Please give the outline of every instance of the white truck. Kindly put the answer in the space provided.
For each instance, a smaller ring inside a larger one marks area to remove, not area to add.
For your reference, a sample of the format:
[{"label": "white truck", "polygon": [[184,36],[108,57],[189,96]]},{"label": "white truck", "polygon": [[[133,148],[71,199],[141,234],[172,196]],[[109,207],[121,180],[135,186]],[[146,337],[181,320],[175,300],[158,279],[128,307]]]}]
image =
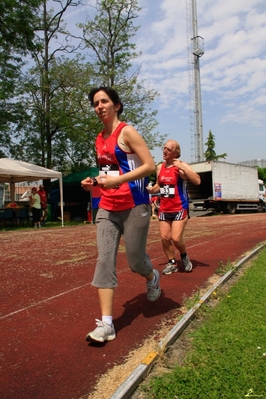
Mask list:
[{"label": "white truck", "polygon": [[195,211],[198,210],[214,210],[218,212],[233,214],[239,211],[252,211],[261,212],[266,209],[266,198],[261,194],[266,192],[264,182],[258,179],[258,172],[256,168],[242,165],[218,161],[204,161],[206,162],[192,163],[190,164],[194,171],[200,175],[201,179],[201,183],[198,187],[193,185],[188,182],[188,189],[190,200],[190,209]]}]

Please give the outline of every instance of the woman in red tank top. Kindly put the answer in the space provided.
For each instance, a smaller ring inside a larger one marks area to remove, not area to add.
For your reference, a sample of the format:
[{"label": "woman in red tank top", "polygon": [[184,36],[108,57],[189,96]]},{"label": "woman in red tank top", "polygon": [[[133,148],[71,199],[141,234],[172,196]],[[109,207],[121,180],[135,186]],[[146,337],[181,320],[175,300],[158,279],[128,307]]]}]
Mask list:
[{"label": "woman in red tank top", "polygon": [[87,334],[86,340],[100,342],[115,340],[116,335],[112,319],[114,293],[114,289],[117,285],[116,266],[116,260],[120,239],[123,233],[128,263],[131,270],[145,278],[148,300],[154,301],[159,298],[161,291],[159,283],[160,279],[159,272],[154,270],[149,257],[146,253],[146,243],[148,232],[151,212],[149,202],[149,195],[146,188],[148,176],[154,172],[155,166],[152,156],[144,140],[134,128],[120,121],[119,116],[122,112],[123,106],[116,91],[108,87],[100,87],[91,91],[89,97],[91,104],[105,127],[96,139],[96,150],[100,172],[98,177],[94,178],[88,177],[80,183],[87,192],[95,185],[100,185],[102,194],[96,219],[97,229],[97,235],[98,257],[92,285],[98,288],[98,292],[102,316],[101,320],[96,319],[97,328]]}]

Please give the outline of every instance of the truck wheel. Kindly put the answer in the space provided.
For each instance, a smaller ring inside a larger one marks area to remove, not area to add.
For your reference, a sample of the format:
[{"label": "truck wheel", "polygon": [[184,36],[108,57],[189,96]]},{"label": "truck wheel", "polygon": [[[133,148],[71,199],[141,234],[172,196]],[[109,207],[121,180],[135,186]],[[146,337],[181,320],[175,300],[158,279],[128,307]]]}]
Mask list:
[{"label": "truck wheel", "polygon": [[234,203],[229,203],[228,206],[228,213],[232,215],[235,214],[236,214],[236,204]]},{"label": "truck wheel", "polygon": [[264,208],[264,207],[263,203],[259,203],[257,208],[257,212],[263,212]]}]

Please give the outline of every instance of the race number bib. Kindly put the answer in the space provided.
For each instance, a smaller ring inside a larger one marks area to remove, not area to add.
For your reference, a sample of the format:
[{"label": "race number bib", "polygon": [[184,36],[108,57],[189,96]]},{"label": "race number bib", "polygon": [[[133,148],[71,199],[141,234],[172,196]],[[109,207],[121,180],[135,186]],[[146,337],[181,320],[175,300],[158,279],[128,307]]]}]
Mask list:
[{"label": "race number bib", "polygon": [[103,165],[105,164],[100,164],[99,167],[100,171],[99,172],[100,177],[102,175],[119,176],[119,166],[116,164],[111,164]]},{"label": "race number bib", "polygon": [[160,188],[160,192],[162,197],[169,198],[174,198],[175,194],[175,185],[168,185],[166,184],[161,187]]}]

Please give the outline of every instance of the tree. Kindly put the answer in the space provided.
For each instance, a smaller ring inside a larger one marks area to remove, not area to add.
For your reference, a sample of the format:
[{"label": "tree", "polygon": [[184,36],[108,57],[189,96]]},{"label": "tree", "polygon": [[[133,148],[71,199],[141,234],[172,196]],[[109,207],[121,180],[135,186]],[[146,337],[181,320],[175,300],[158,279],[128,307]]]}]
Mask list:
[{"label": "tree", "polygon": [[95,156],[94,143],[95,137],[92,133],[92,128],[97,122],[96,116],[90,106],[86,94],[89,90],[88,79],[90,72],[88,64],[83,63],[81,57],[78,56],[72,59],[65,59],[65,57],[59,57],[50,62],[49,73],[50,86],[49,99],[49,130],[47,127],[45,119],[47,115],[44,105],[42,85],[41,86],[42,74],[38,67],[32,68],[25,78],[25,94],[24,105],[29,111],[29,119],[21,126],[12,132],[16,138],[14,145],[11,149],[12,155],[20,159],[28,158],[35,163],[45,162],[47,154],[51,154],[51,166],[65,172],[71,172],[83,169],[95,163]]},{"label": "tree", "polygon": [[[47,168],[58,167],[58,163],[52,161],[52,147],[55,136],[59,133],[62,120],[63,111],[60,118],[58,105],[55,101],[56,95],[64,87],[70,89],[73,81],[73,75],[69,74],[69,78],[67,83],[65,76],[61,80],[58,70],[60,67],[60,60],[57,67],[57,53],[70,53],[75,51],[75,47],[68,42],[67,38],[69,34],[65,28],[62,21],[64,14],[69,7],[74,6],[78,6],[82,0],[55,0],[57,11],[47,9],[48,0],[42,0],[42,5],[38,21],[38,39],[35,40],[42,44],[32,49],[32,56],[36,65],[26,72],[18,85],[19,89],[17,92],[16,105],[20,110],[20,118],[17,123],[13,123],[8,127],[11,133],[5,141],[2,139],[2,143],[8,149],[11,156],[38,164]],[[60,44],[57,43],[61,40]]]},{"label": "tree", "polygon": [[37,48],[40,44],[36,40],[35,32],[37,25],[37,16],[40,4],[43,0],[1,0],[0,5],[0,74],[1,78],[0,83],[0,143],[3,141],[5,145],[8,145],[10,139],[5,135],[9,128],[9,124],[18,122],[20,118],[20,107],[14,99],[17,94],[16,88],[21,76],[21,69],[24,64],[23,57],[29,54]]},{"label": "tree", "polygon": [[[136,45],[131,41],[138,29],[133,23],[137,17],[137,13],[140,9],[137,0],[98,0],[96,3],[96,13],[93,19],[78,25],[83,30],[83,47],[89,49],[93,61],[91,65],[95,73],[91,78],[91,86],[98,86],[103,85],[110,86],[116,89],[119,93],[124,106],[124,112],[122,116],[125,121],[133,124],[142,135],[146,141],[150,149],[163,145],[164,136],[152,132],[158,123],[155,118],[157,111],[151,109],[150,105],[158,95],[155,91],[145,88],[145,83],[138,80],[139,69],[133,70],[131,63],[139,55],[136,51]],[[96,125],[95,134],[99,126]]]},{"label": "tree", "polygon": [[[82,0],[54,0],[56,11],[47,7],[52,1],[42,0],[42,6],[39,11],[38,32],[37,42],[41,44],[32,50],[33,65],[21,75],[16,87],[15,103],[19,117],[8,126],[9,134],[0,137],[1,143],[11,157],[31,162],[49,168],[55,168],[65,173],[79,170],[95,165],[95,138],[101,128],[101,124],[90,105],[88,99],[88,92],[95,85],[111,85],[124,95],[122,99],[125,106],[125,119],[136,127],[143,135],[151,149],[158,145],[163,141],[160,135],[151,133],[157,123],[155,119],[156,111],[151,110],[150,104],[158,94],[151,90],[145,90],[143,82],[138,82],[138,72],[132,72],[130,60],[136,57],[135,46],[130,41],[135,29],[131,22],[136,18],[137,1],[129,0],[112,0],[98,1],[94,20],[83,27],[84,36],[73,38],[63,24],[63,17],[69,7],[78,6]],[[80,54],[74,55],[76,50],[84,51],[90,48],[89,63]],[[70,54],[69,59],[65,54]],[[77,42],[71,42],[71,38]]]},{"label": "tree", "polygon": [[227,153],[219,154],[221,155],[216,155],[216,153],[214,149],[215,147],[215,137],[212,133],[210,129],[209,132],[209,134],[207,140],[208,141],[204,144],[207,146],[207,149],[204,154],[206,161],[210,161],[214,160],[216,161],[221,158],[225,159],[227,155]]},{"label": "tree", "polygon": [[262,168],[258,167],[258,178],[264,181],[265,184],[266,182],[266,168]]},{"label": "tree", "polygon": [[36,18],[42,0],[1,0],[0,5],[0,48],[2,49],[1,58],[6,55],[3,51],[7,50],[7,49],[19,54],[25,54],[34,49],[36,45],[35,40]]},{"label": "tree", "polygon": [[55,87],[52,86],[52,79],[50,71],[55,61],[55,55],[59,52],[72,52],[76,49],[72,45],[67,42],[61,43],[57,48],[51,50],[51,43],[53,39],[57,39],[60,34],[65,38],[69,34],[62,23],[63,17],[67,9],[72,6],[78,6],[82,0],[58,0],[59,11],[53,13],[54,10],[47,11],[48,0],[43,0],[43,22],[42,29],[44,46],[43,47],[44,51],[40,53],[36,53],[36,63],[39,67],[41,74],[41,86],[42,112],[43,110],[42,121],[42,129],[40,130],[42,147],[42,164],[45,163],[47,168],[52,168],[52,141],[53,137],[56,132],[52,126],[51,109],[51,97],[53,96]]}]

